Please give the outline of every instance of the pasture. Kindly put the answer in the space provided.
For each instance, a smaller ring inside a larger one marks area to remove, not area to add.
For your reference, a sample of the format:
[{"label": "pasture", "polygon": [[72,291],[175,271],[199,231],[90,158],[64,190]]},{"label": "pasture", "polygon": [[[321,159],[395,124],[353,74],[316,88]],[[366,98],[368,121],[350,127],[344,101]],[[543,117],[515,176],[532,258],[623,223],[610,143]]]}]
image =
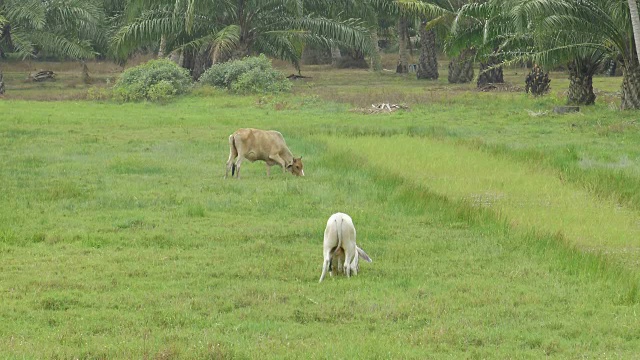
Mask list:
[{"label": "pasture", "polygon": [[[86,100],[87,87],[72,80],[32,87],[8,88],[0,104],[0,358],[162,359],[287,358],[635,358],[640,350],[639,287],[640,136],[636,112],[616,111],[616,94],[622,78],[594,78],[599,97],[595,105],[574,114],[556,115],[550,110],[563,103],[567,82],[562,73],[553,73],[552,94],[536,99],[518,91],[478,92],[470,85],[448,85],[444,73],[439,81],[418,81],[412,76],[349,70],[302,69],[312,79],[296,83],[293,95],[236,97],[206,87],[168,104],[120,104]],[[267,179],[263,163],[243,163],[243,179],[223,179],[229,135],[240,126],[281,130],[294,156],[303,156],[306,177],[298,179],[275,168]],[[318,285],[322,264],[322,234],[328,217],[339,210],[354,218],[358,244],[374,259],[372,264],[361,262],[359,276],[328,278]],[[354,110],[378,102],[406,103],[410,110],[370,116]],[[509,69],[506,80],[522,88],[525,69]],[[97,86],[105,86],[110,75],[95,75]],[[19,79],[21,72],[4,70],[6,79]]]}]

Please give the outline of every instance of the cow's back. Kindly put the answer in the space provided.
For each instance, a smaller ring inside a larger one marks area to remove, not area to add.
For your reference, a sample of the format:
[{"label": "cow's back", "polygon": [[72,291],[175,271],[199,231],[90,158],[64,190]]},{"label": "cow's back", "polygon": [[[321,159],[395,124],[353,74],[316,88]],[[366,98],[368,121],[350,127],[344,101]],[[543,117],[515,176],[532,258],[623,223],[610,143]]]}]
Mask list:
[{"label": "cow's back", "polygon": [[267,160],[270,154],[279,154],[286,146],[283,136],[280,132],[272,130],[264,130],[249,128],[237,130],[233,135],[236,143],[236,147],[242,148],[246,158],[252,161],[259,160]]},{"label": "cow's back", "polygon": [[355,227],[352,220],[350,216],[344,213],[334,213],[329,219],[327,223],[327,228],[331,233],[335,232],[337,238],[339,236],[343,241],[346,239],[355,243],[356,236],[356,232]]}]

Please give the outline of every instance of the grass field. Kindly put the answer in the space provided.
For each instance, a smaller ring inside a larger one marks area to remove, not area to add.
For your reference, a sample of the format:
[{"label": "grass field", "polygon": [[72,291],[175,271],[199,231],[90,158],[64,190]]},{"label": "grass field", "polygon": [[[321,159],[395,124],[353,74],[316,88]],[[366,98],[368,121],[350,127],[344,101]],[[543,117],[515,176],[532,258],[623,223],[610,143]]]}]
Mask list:
[{"label": "grass field", "polygon": [[[119,104],[84,100],[89,86],[74,83],[75,73],[38,88],[7,84],[8,93],[0,105],[0,358],[160,359],[245,358],[564,358],[634,359],[640,351],[639,301],[640,157],[637,112],[615,110],[620,78],[597,77],[598,103],[575,114],[557,115],[551,110],[562,103],[567,81],[554,72],[551,95],[535,99],[517,91],[477,92],[472,85],[447,85],[445,73],[437,82],[420,82],[409,76],[310,67],[302,72],[312,79],[295,84],[294,95],[238,97],[205,88],[169,104]],[[266,179],[264,164],[244,162],[242,180],[222,179],[228,151],[227,136],[239,126],[280,129],[295,156],[303,155],[306,177],[298,178],[275,171]],[[351,214],[358,231],[358,243],[374,260],[363,264],[357,278],[333,277],[318,285],[322,262],[322,235],[327,218],[337,210]],[[410,108],[392,114],[366,115],[354,110],[379,102],[403,102]],[[516,87],[525,70],[509,69],[506,78]],[[5,71],[5,79],[18,79],[24,70],[17,66]],[[107,79],[110,69],[93,77]]]}]

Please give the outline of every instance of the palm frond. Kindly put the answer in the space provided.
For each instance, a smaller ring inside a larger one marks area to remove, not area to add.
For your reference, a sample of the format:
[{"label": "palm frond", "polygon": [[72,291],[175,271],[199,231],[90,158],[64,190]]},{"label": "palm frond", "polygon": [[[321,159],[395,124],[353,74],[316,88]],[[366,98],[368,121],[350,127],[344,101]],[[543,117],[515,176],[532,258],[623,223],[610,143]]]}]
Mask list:
[{"label": "palm frond", "polygon": [[[135,22],[127,24],[119,29],[112,39],[112,45],[118,54],[123,55],[133,51],[134,46],[151,41],[158,41],[162,34],[167,34],[178,33],[184,28],[182,19],[173,17],[163,12],[159,14],[165,16],[156,17],[149,13]],[[159,12],[151,12],[155,15]]]},{"label": "palm frond", "polygon": [[6,17],[12,23],[20,24],[26,27],[30,27],[37,30],[43,28],[46,24],[46,11],[43,2],[35,0],[9,0],[5,3]]},{"label": "palm frond", "polygon": [[69,57],[76,59],[82,59],[91,58],[96,55],[93,50],[90,42],[77,39],[71,39],[66,36],[46,31],[37,31],[30,34],[30,36],[39,47],[40,48],[48,53]]},{"label": "palm frond", "polygon": [[290,29],[294,35],[296,30],[303,30],[308,32],[310,36],[320,36],[338,41],[354,49],[360,49],[366,54],[371,54],[372,50],[368,28],[358,19],[349,19],[340,21],[324,18],[316,18],[304,17],[296,19],[284,19],[281,29]]},{"label": "palm frond", "polygon": [[11,50],[14,54],[20,58],[25,59],[33,56],[35,52],[35,45],[32,40],[30,35],[31,31],[30,29],[26,31],[21,26],[17,25],[17,26],[12,27],[11,34]]},{"label": "palm frond", "polygon": [[229,25],[216,33],[213,39],[213,46],[212,51],[216,51],[222,53],[228,53],[232,51],[237,45],[240,39],[240,27],[237,25]]},{"label": "palm frond", "polygon": [[435,18],[443,16],[449,14],[453,14],[452,10],[445,8],[433,3],[416,0],[397,0],[399,8],[400,6],[400,11],[404,14],[416,18]]},{"label": "palm frond", "polygon": [[[298,71],[302,49],[302,43],[295,40],[274,32],[263,37],[257,38],[255,45],[255,50],[266,55],[278,58],[290,62]],[[289,35],[293,35],[291,32]]]}]

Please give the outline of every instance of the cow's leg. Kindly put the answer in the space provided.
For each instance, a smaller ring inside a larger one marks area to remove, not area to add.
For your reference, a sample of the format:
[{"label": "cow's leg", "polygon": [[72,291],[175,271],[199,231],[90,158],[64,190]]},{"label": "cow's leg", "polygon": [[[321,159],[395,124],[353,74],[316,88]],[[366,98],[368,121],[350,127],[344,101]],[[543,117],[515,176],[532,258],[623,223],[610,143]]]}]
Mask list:
[{"label": "cow's leg", "polygon": [[350,277],[353,271],[353,275],[357,275],[357,270],[353,268],[354,256],[357,256],[355,249],[355,246],[348,246],[343,250],[345,251],[344,270],[348,278],[349,277]]},{"label": "cow's leg", "polygon": [[350,277],[351,275],[350,267],[348,261],[345,260],[345,262],[343,266],[344,272],[347,277]]},{"label": "cow's leg", "polygon": [[241,164],[243,160],[243,157],[239,156],[238,157],[235,163],[236,170],[236,178],[239,179],[240,179],[240,172]]},{"label": "cow's leg", "polygon": [[337,262],[338,264],[337,269],[337,273],[344,273],[344,268],[343,264],[342,257],[340,257]]},{"label": "cow's leg", "polygon": [[266,164],[266,171],[267,177],[270,177],[270,168],[272,166],[267,163]]},{"label": "cow's leg", "polygon": [[[234,164],[234,161],[238,155],[238,153],[237,149],[235,145],[235,141],[233,135],[229,135],[229,142],[230,152],[229,157],[226,164],[226,169],[224,178],[227,178],[229,170],[231,170]],[[232,175],[233,177],[233,172]]]},{"label": "cow's leg", "polygon": [[286,164],[284,160],[277,154],[272,154],[274,155],[269,155],[269,158],[277,163],[282,167],[283,173],[287,172],[286,171]]},{"label": "cow's leg", "polygon": [[246,149],[242,146],[242,143],[236,143],[236,147],[237,157],[235,164],[236,178],[239,179],[240,177],[240,171],[241,165],[244,160],[247,153]]},{"label": "cow's leg", "polygon": [[344,259],[344,250],[341,248],[337,248],[333,255],[333,258],[332,263],[336,263],[336,273],[344,273],[344,265],[343,267]]},{"label": "cow's leg", "polygon": [[350,264],[351,271],[353,275],[357,275],[359,269],[358,266],[358,256],[357,252],[354,252],[354,255],[352,260]]},{"label": "cow's leg", "polygon": [[322,281],[324,278],[330,265],[331,259],[330,249],[328,250],[325,248],[323,252],[323,256],[324,260],[323,264],[323,268],[321,276],[319,282],[323,282]]},{"label": "cow's leg", "polygon": [[332,258],[332,250],[338,245],[337,228],[332,224],[328,224],[325,229],[323,243],[323,270],[319,282],[323,280],[331,264]]}]

